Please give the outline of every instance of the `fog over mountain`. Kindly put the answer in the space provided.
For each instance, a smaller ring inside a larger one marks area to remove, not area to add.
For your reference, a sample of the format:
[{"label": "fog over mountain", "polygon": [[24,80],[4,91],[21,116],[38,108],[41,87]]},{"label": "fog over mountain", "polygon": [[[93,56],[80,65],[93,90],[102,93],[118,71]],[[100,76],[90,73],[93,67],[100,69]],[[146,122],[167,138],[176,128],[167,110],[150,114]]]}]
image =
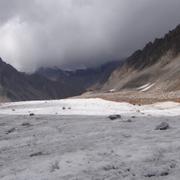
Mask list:
[{"label": "fog over mountain", "polygon": [[31,72],[42,66],[55,66],[73,69],[98,65],[107,61],[119,59],[128,56],[137,49],[143,47],[149,41],[156,37],[160,37],[169,30],[174,28],[179,22],[180,13],[179,9],[180,5],[180,0],[159,0],[157,1],[147,0],[63,0],[0,0],[0,55],[4,60],[22,71]]}]

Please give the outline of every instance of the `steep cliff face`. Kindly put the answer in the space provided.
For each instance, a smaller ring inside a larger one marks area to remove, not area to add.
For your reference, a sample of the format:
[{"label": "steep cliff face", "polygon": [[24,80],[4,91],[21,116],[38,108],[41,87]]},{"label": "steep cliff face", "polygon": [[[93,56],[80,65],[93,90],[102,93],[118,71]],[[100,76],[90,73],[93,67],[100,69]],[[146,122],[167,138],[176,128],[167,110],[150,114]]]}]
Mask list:
[{"label": "steep cliff face", "polygon": [[180,25],[171,31],[167,34],[161,39],[157,39],[153,42],[148,43],[142,50],[137,51],[128,58],[126,62],[122,67],[118,67],[112,74],[105,85],[104,84],[103,90],[107,90],[114,89],[117,91],[128,89],[129,90],[136,90],[142,86],[149,84],[149,90],[169,91],[180,90]]}]

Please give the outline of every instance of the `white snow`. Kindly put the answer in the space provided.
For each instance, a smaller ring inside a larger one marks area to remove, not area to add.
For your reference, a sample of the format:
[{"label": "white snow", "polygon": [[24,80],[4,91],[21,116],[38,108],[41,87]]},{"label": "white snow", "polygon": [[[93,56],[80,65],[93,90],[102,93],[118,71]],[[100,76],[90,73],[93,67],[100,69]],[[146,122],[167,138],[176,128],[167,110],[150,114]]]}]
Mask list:
[{"label": "white snow", "polygon": [[116,90],[117,89],[113,89],[109,90],[109,92],[115,92]]},{"label": "white snow", "polygon": [[152,84],[151,84],[145,88],[140,91],[144,92],[148,90],[156,84],[154,83]]},{"label": "white snow", "polygon": [[141,90],[149,86],[151,84],[149,83],[146,84],[141,86],[137,88],[137,90]]},{"label": "white snow", "polygon": [[32,112],[36,114],[55,114],[57,113],[63,115],[107,115],[109,114],[118,112],[125,113],[128,111],[133,111],[135,112],[134,106],[127,103],[122,103],[120,104],[116,102],[107,101],[100,99],[63,99],[65,100],[61,100],[41,101],[21,102],[14,103],[10,103],[2,104],[0,107],[0,114],[28,114]]},{"label": "white snow", "polygon": [[[104,179],[109,180],[150,180],[178,180],[180,176],[180,160],[179,155],[180,143],[180,104],[172,102],[157,103],[152,105],[136,106],[126,103],[122,103],[107,101],[100,99],[67,99],[63,100],[22,102],[1,104],[0,109],[0,180],[86,180]],[[170,123],[170,129],[165,131],[154,130],[156,126],[164,121]],[[120,114],[123,118],[112,121],[107,117],[111,114]],[[34,113],[36,116],[29,116],[29,113]]]},{"label": "white snow", "polygon": [[148,83],[144,85],[137,88],[137,90],[141,90],[139,91],[144,92],[148,90],[156,84],[154,83]]},{"label": "white snow", "polygon": [[142,106],[134,105],[127,103],[107,101],[102,99],[96,98],[94,99],[66,99],[62,100],[40,101],[35,101],[23,102],[9,103],[1,104],[0,109],[0,114],[17,115],[25,115],[31,113],[42,115],[58,115],[56,114],[63,115],[99,115],[120,114],[135,114],[133,115],[146,113],[157,116],[173,116],[180,115],[180,105],[179,103],[169,102],[157,103],[150,105],[146,105]]}]

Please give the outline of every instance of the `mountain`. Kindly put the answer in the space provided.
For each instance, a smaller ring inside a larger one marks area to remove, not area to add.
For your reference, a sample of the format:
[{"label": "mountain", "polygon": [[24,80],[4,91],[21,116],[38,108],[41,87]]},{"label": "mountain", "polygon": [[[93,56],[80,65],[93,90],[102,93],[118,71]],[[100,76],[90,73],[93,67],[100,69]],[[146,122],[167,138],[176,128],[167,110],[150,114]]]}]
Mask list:
[{"label": "mountain", "polygon": [[100,89],[102,86],[108,79],[113,71],[124,62],[122,61],[114,61],[101,65],[100,67],[84,69],[80,69],[73,71],[65,71],[58,68],[40,68],[36,73],[50,80],[55,82],[59,82],[68,84],[72,86],[75,92],[80,93],[86,92],[87,90],[91,91],[93,90],[94,91]]},{"label": "mountain", "polygon": [[33,74],[29,75],[20,72],[8,64],[7,64],[0,59],[0,101],[13,101],[28,100],[51,99],[57,99],[80,95],[92,94],[89,96],[100,96],[104,98],[112,97],[108,99],[124,101],[131,100],[136,98],[145,99],[149,96],[149,99],[160,99],[173,100],[179,98],[180,102],[180,25],[173,30],[166,34],[163,38],[157,39],[153,42],[149,42],[142,50],[138,50],[125,60],[121,61],[110,62],[101,66],[96,68],[82,69],[71,71],[67,71],[56,68],[41,68]]},{"label": "mountain", "polygon": [[30,100],[51,99],[63,98],[71,96],[76,95],[73,90],[73,88],[66,84],[58,82],[58,83],[51,81],[44,77],[37,74],[28,75],[24,73],[19,72],[14,68],[11,65],[7,64],[0,59],[0,100],[3,101],[13,101]]},{"label": "mountain", "polygon": [[139,50],[132,54],[126,61],[123,66],[121,66],[115,69],[107,81],[104,85],[102,89],[103,92],[109,91],[112,89],[117,92],[122,91],[132,91],[151,92],[155,94],[157,92],[162,93],[180,91],[180,25],[175,28],[175,29],[171,31],[162,38],[157,39],[153,42],[149,42],[142,50]]},{"label": "mountain", "polygon": [[18,71],[10,65],[4,62],[0,58],[0,101],[18,101],[29,100],[52,99],[59,99],[79,95],[87,90],[86,89],[92,86],[97,86],[102,84],[107,80],[111,73],[119,64],[119,62],[112,62],[95,69],[90,69],[71,71],[64,71],[60,69],[40,68],[36,73],[29,75]]}]

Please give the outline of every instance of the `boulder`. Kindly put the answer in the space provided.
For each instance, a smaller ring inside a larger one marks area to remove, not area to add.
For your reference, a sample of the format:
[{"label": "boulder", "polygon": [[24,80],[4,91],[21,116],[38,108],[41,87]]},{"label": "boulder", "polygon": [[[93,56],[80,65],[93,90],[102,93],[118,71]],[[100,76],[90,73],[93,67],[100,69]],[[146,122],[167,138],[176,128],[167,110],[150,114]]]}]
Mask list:
[{"label": "boulder", "polygon": [[121,119],[121,115],[112,115],[108,116],[109,119],[112,120]]},{"label": "boulder", "polygon": [[29,116],[35,116],[35,114],[34,113],[30,113]]},{"label": "boulder", "polygon": [[164,122],[160,123],[160,124],[156,126],[155,130],[166,130],[170,128],[169,124],[167,122]]}]

